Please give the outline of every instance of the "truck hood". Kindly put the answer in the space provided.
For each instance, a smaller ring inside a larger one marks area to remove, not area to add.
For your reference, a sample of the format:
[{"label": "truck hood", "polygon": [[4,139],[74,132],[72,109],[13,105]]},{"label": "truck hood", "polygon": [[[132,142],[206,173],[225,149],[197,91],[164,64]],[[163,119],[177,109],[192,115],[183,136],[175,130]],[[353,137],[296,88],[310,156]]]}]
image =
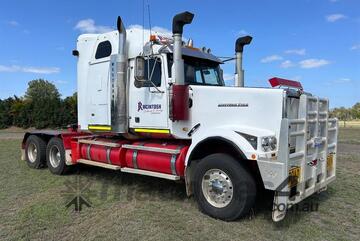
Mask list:
[{"label": "truck hood", "polygon": [[190,85],[190,97],[192,100],[192,106],[190,110],[191,121],[193,126],[200,123],[203,130],[210,130],[213,128],[230,128],[236,130],[244,130],[244,133],[258,136],[259,130],[269,130],[278,137],[280,129],[281,121],[283,117],[283,111],[285,91],[281,89],[257,88],[245,88],[209,86],[202,86]]}]

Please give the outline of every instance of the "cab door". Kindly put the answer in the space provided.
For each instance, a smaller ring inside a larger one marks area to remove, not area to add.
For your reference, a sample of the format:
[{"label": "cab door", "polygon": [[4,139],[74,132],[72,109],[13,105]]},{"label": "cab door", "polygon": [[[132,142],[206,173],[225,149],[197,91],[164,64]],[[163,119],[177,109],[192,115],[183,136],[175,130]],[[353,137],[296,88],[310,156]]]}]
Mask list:
[{"label": "cab door", "polygon": [[166,70],[163,56],[157,55],[149,58],[145,58],[145,77],[153,83],[148,83],[142,87],[136,87],[136,84],[134,76],[134,63],[131,63],[132,69],[131,67],[129,103],[130,128],[159,129],[168,129],[168,120],[169,118],[168,101],[166,83],[167,70]]},{"label": "cab door", "polygon": [[114,46],[115,38],[112,33],[105,33],[107,34],[100,35],[97,40],[95,50],[91,59],[89,62],[89,66],[87,80],[87,98],[88,108],[87,115],[89,125],[110,125],[111,120],[110,113],[110,90],[109,86],[110,82],[110,56],[117,51]]}]

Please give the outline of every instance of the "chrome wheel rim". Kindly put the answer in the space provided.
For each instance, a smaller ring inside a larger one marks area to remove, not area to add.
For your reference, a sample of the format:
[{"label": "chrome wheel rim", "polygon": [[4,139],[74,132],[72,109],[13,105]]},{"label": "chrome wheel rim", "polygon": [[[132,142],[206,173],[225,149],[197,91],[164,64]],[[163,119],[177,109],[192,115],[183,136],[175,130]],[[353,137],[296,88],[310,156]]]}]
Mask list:
[{"label": "chrome wheel rim", "polygon": [[30,143],[28,146],[27,150],[27,154],[29,162],[34,163],[36,161],[37,157],[37,148],[35,144],[34,143]]},{"label": "chrome wheel rim", "polygon": [[204,196],[208,203],[215,207],[220,208],[226,207],[232,201],[233,195],[233,185],[231,180],[227,173],[219,169],[209,169],[204,175],[202,179],[202,191]]},{"label": "chrome wheel rim", "polygon": [[52,146],[49,153],[49,158],[51,166],[55,168],[59,166],[61,159],[60,151],[59,151],[58,147],[54,146]]}]

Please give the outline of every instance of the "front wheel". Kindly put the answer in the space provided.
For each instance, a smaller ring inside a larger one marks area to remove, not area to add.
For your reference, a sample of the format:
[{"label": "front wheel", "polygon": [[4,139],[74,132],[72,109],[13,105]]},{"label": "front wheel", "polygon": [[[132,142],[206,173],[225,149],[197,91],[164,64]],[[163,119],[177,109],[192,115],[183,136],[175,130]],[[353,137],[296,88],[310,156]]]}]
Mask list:
[{"label": "front wheel", "polygon": [[194,174],[194,178],[193,187],[195,198],[201,211],[209,216],[226,221],[231,221],[247,214],[254,203],[256,194],[256,185],[252,176],[239,162],[229,155],[221,153],[217,153],[206,157],[198,164]]}]

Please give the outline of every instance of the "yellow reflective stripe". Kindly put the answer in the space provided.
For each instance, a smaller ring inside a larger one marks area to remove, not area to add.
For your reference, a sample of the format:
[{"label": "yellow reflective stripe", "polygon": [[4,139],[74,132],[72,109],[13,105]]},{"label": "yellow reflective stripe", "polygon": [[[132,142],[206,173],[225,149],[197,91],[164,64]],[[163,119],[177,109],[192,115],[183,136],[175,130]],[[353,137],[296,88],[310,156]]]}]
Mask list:
[{"label": "yellow reflective stripe", "polygon": [[90,130],[98,130],[109,131],[111,130],[111,126],[107,126],[93,125],[89,125],[88,128]]},{"label": "yellow reflective stripe", "polygon": [[152,133],[154,133],[169,134],[170,132],[170,130],[166,129],[150,129],[136,128],[135,131],[136,132]]}]

